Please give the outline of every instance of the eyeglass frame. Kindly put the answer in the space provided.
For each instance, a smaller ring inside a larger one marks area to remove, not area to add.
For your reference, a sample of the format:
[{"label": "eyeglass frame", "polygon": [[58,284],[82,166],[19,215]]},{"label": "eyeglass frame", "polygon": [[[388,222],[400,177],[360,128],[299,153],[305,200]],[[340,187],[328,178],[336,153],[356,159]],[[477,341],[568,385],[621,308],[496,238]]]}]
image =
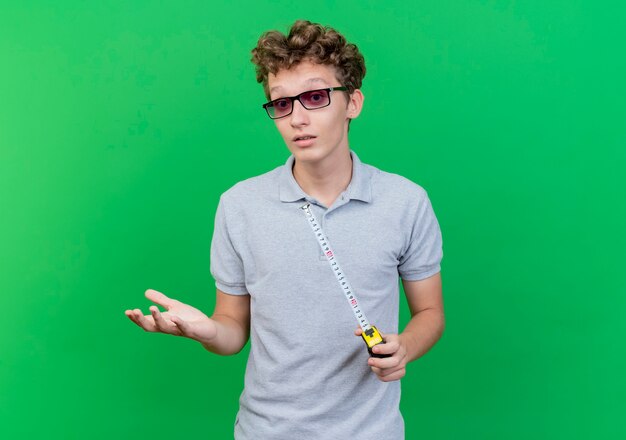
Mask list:
[{"label": "eyeglass frame", "polygon": [[[289,97],[281,97],[270,101],[262,105],[262,106],[266,111],[267,114],[272,120],[279,119],[286,117],[292,114],[294,109],[294,101],[298,100],[304,109],[309,110],[315,110],[323,108],[330,106],[331,102],[331,92],[336,91],[349,91],[348,87],[342,86],[332,87],[326,88],[316,89],[305,91],[297,95]],[[301,96],[311,92],[327,91],[328,95],[328,104],[319,107],[309,108],[300,100]],[[286,99],[290,100],[291,108],[290,112],[284,115],[277,117],[272,117],[270,113],[269,107],[273,106],[272,104],[277,101]]]}]

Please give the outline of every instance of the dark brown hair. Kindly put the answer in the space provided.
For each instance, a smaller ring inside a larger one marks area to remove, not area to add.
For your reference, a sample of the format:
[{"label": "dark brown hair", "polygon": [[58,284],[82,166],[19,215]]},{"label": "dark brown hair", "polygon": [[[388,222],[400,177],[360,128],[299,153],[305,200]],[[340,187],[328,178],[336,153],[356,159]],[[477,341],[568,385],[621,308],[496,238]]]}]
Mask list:
[{"label": "dark brown hair", "polygon": [[305,20],[298,20],[291,26],[288,36],[276,30],[263,33],[259,39],[257,45],[252,51],[252,61],[256,67],[256,77],[258,82],[263,84],[265,93],[269,100],[268,79],[269,73],[275,74],[282,69],[288,69],[304,61],[310,61],[317,64],[323,64],[335,67],[337,78],[341,85],[347,87],[349,94],[361,87],[362,80],[366,72],[364,60],[356,45],[347,42],[345,37],[332,28]]}]

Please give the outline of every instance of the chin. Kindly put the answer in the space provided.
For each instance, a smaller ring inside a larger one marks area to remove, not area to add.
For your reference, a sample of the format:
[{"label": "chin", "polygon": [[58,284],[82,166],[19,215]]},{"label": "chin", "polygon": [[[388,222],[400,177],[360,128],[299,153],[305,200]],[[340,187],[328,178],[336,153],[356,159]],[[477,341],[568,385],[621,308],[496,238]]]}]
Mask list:
[{"label": "chin", "polygon": [[304,148],[294,147],[291,151],[295,158],[304,161],[309,162],[313,162],[321,160],[329,154],[329,152],[323,149],[316,146],[312,146]]}]

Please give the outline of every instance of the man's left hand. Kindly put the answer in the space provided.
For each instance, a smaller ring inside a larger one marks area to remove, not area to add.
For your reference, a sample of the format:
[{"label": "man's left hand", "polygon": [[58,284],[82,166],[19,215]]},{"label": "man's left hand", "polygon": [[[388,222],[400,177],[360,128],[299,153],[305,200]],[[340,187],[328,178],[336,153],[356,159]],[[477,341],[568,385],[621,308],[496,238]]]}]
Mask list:
[{"label": "man's left hand", "polygon": [[[406,364],[408,363],[407,350],[401,335],[395,334],[383,334],[381,331],[381,335],[386,342],[377,345],[372,348],[373,353],[389,355],[389,357],[381,358],[369,357],[368,364],[379,379],[384,382],[388,382],[398,380],[405,376],[406,372]],[[361,336],[362,331],[359,327],[355,332],[355,336]]]}]

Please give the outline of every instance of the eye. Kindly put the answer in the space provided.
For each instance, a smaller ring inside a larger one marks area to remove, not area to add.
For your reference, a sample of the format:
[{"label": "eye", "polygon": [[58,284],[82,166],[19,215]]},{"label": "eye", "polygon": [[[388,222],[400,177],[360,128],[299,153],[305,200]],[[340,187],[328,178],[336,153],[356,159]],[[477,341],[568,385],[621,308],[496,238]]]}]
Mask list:
[{"label": "eye", "polygon": [[313,102],[318,102],[323,100],[324,98],[324,94],[320,92],[313,92],[307,96],[308,99]]},{"label": "eye", "polygon": [[326,90],[313,90],[302,95],[302,100],[307,106],[315,108],[322,107],[328,104],[328,94]]},{"label": "eye", "polygon": [[276,109],[283,110],[289,108],[290,104],[290,101],[286,99],[278,99],[274,101],[273,100],[273,105]]}]

